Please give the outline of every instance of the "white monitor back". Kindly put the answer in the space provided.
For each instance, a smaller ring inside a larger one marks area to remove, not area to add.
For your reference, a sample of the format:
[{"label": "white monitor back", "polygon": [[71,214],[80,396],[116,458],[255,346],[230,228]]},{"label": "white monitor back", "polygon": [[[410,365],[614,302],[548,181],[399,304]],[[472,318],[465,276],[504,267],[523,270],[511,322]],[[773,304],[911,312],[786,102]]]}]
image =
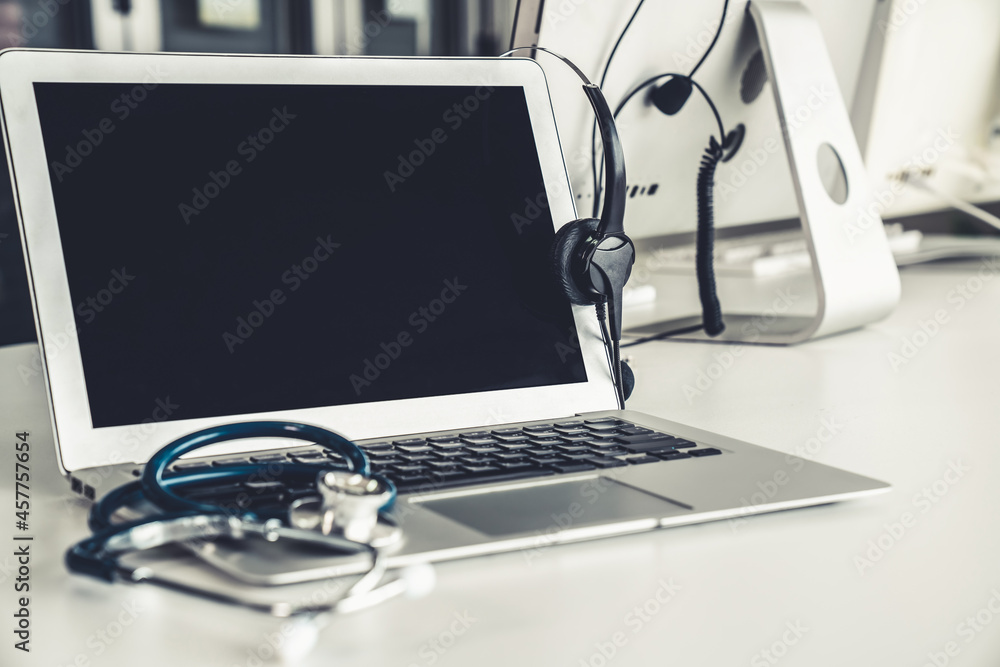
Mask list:
[{"label": "white monitor back", "polygon": [[875,191],[882,195],[883,217],[923,213],[944,208],[943,200],[913,187],[901,188],[896,177],[905,170],[927,173],[927,182],[936,189],[958,198],[981,202],[1000,201],[1000,3],[995,0],[887,0],[880,3],[873,39],[879,41],[879,70],[875,73],[871,123],[866,134],[858,136]]},{"label": "white monitor back", "polygon": [[[770,83],[748,105],[741,100],[741,81],[748,64],[759,47],[754,26],[741,0],[731,0],[725,24],[717,44],[695,76],[717,104],[727,130],[742,122],[748,128],[744,144],[733,160],[720,166],[716,175],[716,226],[725,227],[799,218],[799,213]],[[646,94],[637,95],[618,118],[625,153],[630,194],[625,213],[629,232],[636,239],[694,231],[696,224],[696,179],[699,162],[711,134],[719,134],[708,105],[695,93],[676,117],[667,117],[646,101]],[[723,3],[683,0],[646,1],[616,54],[603,89],[613,109],[630,89],[650,76],[669,71],[688,73],[707,48],[718,25]],[[545,0],[537,43],[570,57],[597,83],[610,50],[637,3],[596,0],[582,3]],[[845,103],[852,108],[879,0],[801,0],[818,19]],[[592,205],[590,146],[591,111],[573,75],[546,65],[562,141],[580,215],[589,215]],[[530,22],[520,15],[513,40],[516,45],[531,44]],[[520,12],[537,13],[538,0],[522,0]],[[825,92],[817,89],[817,100],[822,103]],[[538,56],[544,67],[547,55]]]}]

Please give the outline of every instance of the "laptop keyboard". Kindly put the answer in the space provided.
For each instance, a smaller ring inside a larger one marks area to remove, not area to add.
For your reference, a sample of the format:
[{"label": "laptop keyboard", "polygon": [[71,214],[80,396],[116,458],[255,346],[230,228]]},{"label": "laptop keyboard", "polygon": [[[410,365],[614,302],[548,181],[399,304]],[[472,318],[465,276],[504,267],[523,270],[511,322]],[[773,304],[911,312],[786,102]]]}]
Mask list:
[{"label": "laptop keyboard", "polygon": [[[361,445],[370,458],[373,471],[392,479],[400,493],[425,492],[479,484],[526,479],[563,473],[574,473],[633,465],[719,455],[720,449],[701,446],[692,441],[644,428],[616,418],[606,417],[490,430],[477,430],[437,436],[381,441]],[[292,461],[304,463],[337,462],[340,456],[316,446],[238,457],[177,463],[170,469],[187,472],[222,465]],[[314,489],[287,489],[278,481],[247,483],[258,485],[253,488],[236,485],[221,496],[251,492],[254,502],[283,501],[297,496],[315,494]],[[191,489],[190,497],[219,497],[220,487]]]}]

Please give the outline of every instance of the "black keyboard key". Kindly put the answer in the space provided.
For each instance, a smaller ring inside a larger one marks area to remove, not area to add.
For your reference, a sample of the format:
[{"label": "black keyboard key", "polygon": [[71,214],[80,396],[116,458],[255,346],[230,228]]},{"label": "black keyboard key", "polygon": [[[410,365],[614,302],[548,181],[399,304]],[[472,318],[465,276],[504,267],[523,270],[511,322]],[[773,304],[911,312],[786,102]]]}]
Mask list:
[{"label": "black keyboard key", "polygon": [[541,425],[536,425],[523,427],[521,430],[526,433],[531,434],[542,432],[551,432],[554,426],[546,424]]},{"label": "black keyboard key", "polygon": [[494,463],[496,459],[488,455],[472,456],[471,455],[457,459],[461,464],[474,466],[487,465]]},{"label": "black keyboard key", "polygon": [[529,449],[523,450],[526,454],[534,456],[547,456],[554,455],[559,451],[553,448],[545,447],[540,448],[537,447]]},{"label": "black keyboard key", "polygon": [[686,439],[676,438],[676,441],[673,445],[675,449],[680,449],[696,447],[696,443]]},{"label": "black keyboard key", "polygon": [[687,453],[693,456],[701,457],[714,455],[718,455],[722,454],[721,450],[714,448],[704,448],[702,449],[692,449],[685,453]]},{"label": "black keyboard key", "polygon": [[462,449],[465,447],[465,443],[464,443],[459,440],[454,440],[456,441],[450,442],[435,443],[432,445],[435,450],[444,451],[458,449]]},{"label": "black keyboard key", "polygon": [[563,441],[560,437],[550,436],[548,437],[533,437],[528,441],[532,444],[544,446],[549,445],[561,444]]},{"label": "black keyboard key", "polygon": [[652,430],[646,428],[640,427],[629,427],[620,429],[622,433],[629,436],[649,434],[654,433]]},{"label": "black keyboard key", "polygon": [[434,451],[434,448],[424,442],[420,444],[406,445],[397,445],[396,450],[407,453],[424,453]]},{"label": "black keyboard key", "polygon": [[428,483],[432,482],[431,478],[417,474],[408,474],[394,477],[394,481],[398,487],[405,487]]},{"label": "black keyboard key", "polygon": [[465,456],[469,453],[463,448],[454,448],[450,449],[438,450],[435,455],[440,459],[452,459]]},{"label": "black keyboard key", "polygon": [[249,458],[241,457],[230,457],[232,458],[219,459],[211,461],[211,465],[219,467],[222,466],[228,466],[249,465],[250,461]]},{"label": "black keyboard key", "polygon": [[487,437],[491,434],[485,431],[475,431],[458,434],[463,438],[478,438]]},{"label": "black keyboard key", "polygon": [[286,486],[283,482],[274,480],[276,481],[248,481],[243,483],[243,486],[250,492],[256,493],[275,492],[282,492],[286,490]]},{"label": "black keyboard key", "polygon": [[483,454],[503,451],[500,447],[496,446],[466,446],[466,451],[477,454]]},{"label": "black keyboard key", "polygon": [[182,462],[170,466],[171,471],[190,473],[207,471],[212,469],[212,465],[206,462],[188,462],[186,463]]},{"label": "black keyboard key", "polygon": [[456,461],[444,461],[439,460],[435,461],[428,461],[425,465],[430,469],[436,471],[452,469],[456,468],[460,464]]},{"label": "black keyboard key", "polygon": [[519,470],[536,468],[535,464],[526,460],[518,460],[516,461],[502,461],[497,464],[498,467],[503,470]]},{"label": "black keyboard key", "polygon": [[622,459],[623,460],[630,464],[640,464],[656,462],[660,462],[662,459],[653,456],[646,455],[642,456],[632,456]]},{"label": "black keyboard key", "polygon": [[466,444],[476,446],[482,446],[493,445],[499,442],[496,438],[490,437],[471,437],[463,436],[462,439]]},{"label": "black keyboard key", "polygon": [[600,468],[606,468],[627,466],[628,464],[624,461],[613,458],[590,458],[585,460]]},{"label": "black keyboard key", "polygon": [[568,421],[566,422],[558,422],[553,425],[556,427],[567,428],[571,428],[578,427],[583,425],[583,421]]},{"label": "black keyboard key", "polygon": [[462,470],[455,468],[457,469],[443,470],[435,470],[432,476],[435,481],[442,480],[463,479],[468,477],[468,473]]},{"label": "black keyboard key", "polygon": [[560,436],[562,440],[572,443],[585,443],[592,438],[592,435],[588,432],[584,434],[563,434]]},{"label": "black keyboard key", "polygon": [[458,435],[448,435],[446,436],[439,436],[427,438],[427,442],[438,444],[460,442]]},{"label": "black keyboard key", "polygon": [[309,454],[324,451],[324,449],[316,444],[312,446],[287,449],[282,452],[288,455],[298,455]]},{"label": "black keyboard key", "polygon": [[555,449],[561,452],[568,453],[589,452],[589,448],[585,446],[581,445],[562,444],[555,447]]},{"label": "black keyboard key", "polygon": [[426,461],[435,459],[435,457],[430,454],[401,454],[400,457],[403,461],[414,463],[422,461]]},{"label": "black keyboard key", "polygon": [[571,460],[586,460],[594,456],[589,452],[581,452],[579,453],[562,453],[561,455],[564,459]]},{"label": "black keyboard key", "polygon": [[598,447],[591,447],[590,451],[594,452],[596,454],[606,456],[615,456],[627,453],[629,452],[623,446],[617,445],[608,445],[610,446]]},{"label": "black keyboard key", "polygon": [[505,460],[524,459],[528,456],[525,452],[517,451],[511,452],[500,452],[493,455],[497,460]]},{"label": "black keyboard key", "polygon": [[527,470],[485,472],[481,474],[472,475],[464,477],[456,477],[439,483],[435,488],[448,488],[473,484],[478,484],[493,483],[518,480],[543,476],[552,475],[553,471],[545,469],[525,469]]},{"label": "black keyboard key", "polygon": [[657,433],[650,433],[652,434],[632,435],[624,435],[616,437],[615,440],[621,444],[630,445],[655,441],[672,441],[676,439],[671,436]]},{"label": "black keyboard key", "polygon": [[574,462],[576,463],[556,464],[549,467],[560,473],[570,473],[581,472],[595,469],[595,465],[585,462]]},{"label": "black keyboard key", "polygon": [[402,447],[413,446],[425,445],[427,440],[420,438],[412,438],[408,439],[397,440],[393,442],[394,445]]},{"label": "black keyboard key", "polygon": [[658,454],[660,459],[669,461],[688,458],[692,458],[691,454],[680,451],[674,450]]},{"label": "black keyboard key", "polygon": [[398,473],[404,475],[416,473],[424,473],[427,469],[425,466],[412,464],[399,464],[392,467]]},{"label": "black keyboard key", "polygon": [[529,459],[539,465],[547,465],[563,463],[566,460],[561,457],[552,456],[548,457],[533,457]]},{"label": "black keyboard key", "polygon": [[528,434],[521,434],[503,435],[499,435],[495,436],[497,440],[501,443],[511,443],[526,442],[529,438]]},{"label": "black keyboard key", "polygon": [[474,474],[493,472],[498,471],[497,467],[485,465],[470,465],[461,466],[466,472]]},{"label": "black keyboard key", "polygon": [[666,451],[675,451],[670,441],[666,440],[658,440],[638,444],[628,445],[623,445],[625,450],[635,453],[640,453]]},{"label": "black keyboard key", "polygon": [[495,436],[502,436],[521,435],[522,433],[521,429],[517,428],[507,428],[503,429],[497,429],[492,431],[491,434]]},{"label": "black keyboard key", "polygon": [[584,423],[589,425],[592,424],[601,424],[612,423],[617,425],[620,421],[613,417],[601,417],[599,418],[584,419]]},{"label": "black keyboard key", "polygon": [[533,447],[529,442],[525,441],[526,442],[508,443],[502,443],[498,445],[502,450],[511,451],[516,451],[520,450],[529,449]]},{"label": "black keyboard key", "polygon": [[255,455],[250,457],[250,460],[255,463],[260,463],[283,462],[288,460],[284,454],[265,454],[263,455]]}]

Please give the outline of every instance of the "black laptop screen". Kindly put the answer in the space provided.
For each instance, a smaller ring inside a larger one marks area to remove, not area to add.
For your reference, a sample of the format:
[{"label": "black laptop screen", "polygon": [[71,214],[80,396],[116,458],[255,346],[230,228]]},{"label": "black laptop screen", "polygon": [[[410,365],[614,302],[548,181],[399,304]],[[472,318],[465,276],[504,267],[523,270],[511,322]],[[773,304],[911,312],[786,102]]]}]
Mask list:
[{"label": "black laptop screen", "polygon": [[38,83],[35,88],[94,427],[141,423],[166,402],[173,420],[584,382],[586,376],[569,305],[554,283],[548,258],[553,232],[523,90],[519,87],[235,85]]}]

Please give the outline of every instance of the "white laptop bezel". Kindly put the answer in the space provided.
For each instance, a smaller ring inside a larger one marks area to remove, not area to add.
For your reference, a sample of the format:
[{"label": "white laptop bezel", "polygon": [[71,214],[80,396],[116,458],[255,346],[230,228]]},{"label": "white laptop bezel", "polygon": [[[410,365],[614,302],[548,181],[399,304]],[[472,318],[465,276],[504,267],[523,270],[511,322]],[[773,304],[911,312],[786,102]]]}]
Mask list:
[{"label": "white laptop bezel", "polygon": [[[153,79],[163,83],[209,83],[421,85],[508,85],[523,86],[555,227],[577,218],[543,71],[532,59],[438,58],[355,58],[299,56],[148,54],[12,49],[0,53],[0,111],[26,258],[60,467],[66,472],[110,464],[145,461],[166,442],[199,429],[228,422],[263,419],[297,420],[331,428],[350,438],[361,439],[543,419],[618,407],[606,356],[592,308],[573,306],[588,382],[437,397],[172,421],[157,421],[156,405],[150,405],[149,417],[137,425],[93,428],[87,391],[33,86],[37,82],[139,83]],[[247,441],[226,448],[232,452],[253,449]]]}]

